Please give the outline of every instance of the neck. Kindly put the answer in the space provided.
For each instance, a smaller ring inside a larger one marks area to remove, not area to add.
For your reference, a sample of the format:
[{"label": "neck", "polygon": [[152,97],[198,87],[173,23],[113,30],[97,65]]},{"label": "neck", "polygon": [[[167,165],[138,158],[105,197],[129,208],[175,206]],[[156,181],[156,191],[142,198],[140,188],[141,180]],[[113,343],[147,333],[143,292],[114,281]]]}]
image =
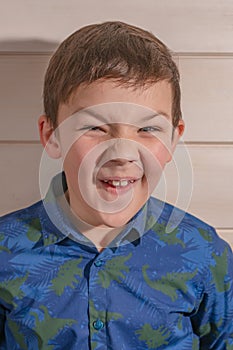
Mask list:
[{"label": "neck", "polygon": [[65,214],[69,217],[69,218],[72,223],[77,229],[80,233],[81,233],[93,243],[96,247],[98,251],[101,251],[111,243],[119,234],[124,228],[126,226],[116,227],[110,227],[105,225],[101,225],[95,226],[88,223],[82,220],[79,216],[76,210],[72,207],[72,203],[70,203],[68,190],[65,194],[65,197],[68,202],[70,206],[71,211]]}]

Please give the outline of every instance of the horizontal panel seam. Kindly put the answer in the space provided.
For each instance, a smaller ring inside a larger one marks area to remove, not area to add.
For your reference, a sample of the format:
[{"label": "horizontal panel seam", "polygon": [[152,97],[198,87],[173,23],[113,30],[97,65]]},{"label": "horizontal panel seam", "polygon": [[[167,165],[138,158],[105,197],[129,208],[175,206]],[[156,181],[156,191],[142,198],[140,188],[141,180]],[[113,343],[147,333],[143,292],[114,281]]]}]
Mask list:
[{"label": "horizontal panel seam", "polygon": [[182,141],[184,142],[179,142],[179,145],[183,145],[182,144],[189,146],[233,146],[233,141]]},{"label": "horizontal panel seam", "polygon": [[228,232],[232,230],[232,234],[233,232],[233,227],[228,228],[230,227],[225,228],[227,227],[217,227],[216,230],[224,232],[225,230],[225,233],[229,233],[231,232]]}]

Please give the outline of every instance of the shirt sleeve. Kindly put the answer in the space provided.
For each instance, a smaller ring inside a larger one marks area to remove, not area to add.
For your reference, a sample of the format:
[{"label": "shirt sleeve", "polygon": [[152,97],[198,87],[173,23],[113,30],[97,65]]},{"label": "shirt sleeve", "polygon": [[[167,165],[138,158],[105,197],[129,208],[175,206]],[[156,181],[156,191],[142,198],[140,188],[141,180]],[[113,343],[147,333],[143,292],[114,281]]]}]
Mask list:
[{"label": "shirt sleeve", "polygon": [[209,242],[209,246],[207,260],[208,264],[203,277],[203,282],[204,288],[200,304],[197,312],[192,318],[192,322],[194,333],[198,335],[200,343],[200,349],[217,350],[233,350],[233,255],[230,246],[224,241],[218,237],[216,231],[213,229],[212,236],[212,242]]}]

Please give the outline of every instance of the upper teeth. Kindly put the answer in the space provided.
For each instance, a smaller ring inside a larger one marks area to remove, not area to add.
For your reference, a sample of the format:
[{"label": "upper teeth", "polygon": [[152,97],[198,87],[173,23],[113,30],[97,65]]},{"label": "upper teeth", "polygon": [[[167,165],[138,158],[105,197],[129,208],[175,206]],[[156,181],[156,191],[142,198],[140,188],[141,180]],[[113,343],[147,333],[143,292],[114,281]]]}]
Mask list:
[{"label": "upper teeth", "polygon": [[124,180],[104,180],[105,183],[108,183],[116,187],[122,186],[122,187],[126,186],[130,183],[132,183],[135,181],[133,180],[128,180],[122,179]]}]

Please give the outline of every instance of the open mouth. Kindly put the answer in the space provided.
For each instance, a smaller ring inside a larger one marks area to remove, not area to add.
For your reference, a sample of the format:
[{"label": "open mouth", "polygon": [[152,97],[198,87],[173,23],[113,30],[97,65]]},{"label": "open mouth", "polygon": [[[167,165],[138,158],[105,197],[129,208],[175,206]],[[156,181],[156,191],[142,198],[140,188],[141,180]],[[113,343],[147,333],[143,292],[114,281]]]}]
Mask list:
[{"label": "open mouth", "polygon": [[100,182],[104,188],[105,189],[108,191],[112,192],[113,191],[120,192],[129,190],[139,180],[138,178],[109,178],[101,180],[100,181]]},{"label": "open mouth", "polygon": [[131,180],[126,179],[114,180],[105,179],[104,181],[103,179],[103,182],[112,186],[113,187],[125,187],[131,184],[132,184],[138,180],[134,179],[129,179]]}]

